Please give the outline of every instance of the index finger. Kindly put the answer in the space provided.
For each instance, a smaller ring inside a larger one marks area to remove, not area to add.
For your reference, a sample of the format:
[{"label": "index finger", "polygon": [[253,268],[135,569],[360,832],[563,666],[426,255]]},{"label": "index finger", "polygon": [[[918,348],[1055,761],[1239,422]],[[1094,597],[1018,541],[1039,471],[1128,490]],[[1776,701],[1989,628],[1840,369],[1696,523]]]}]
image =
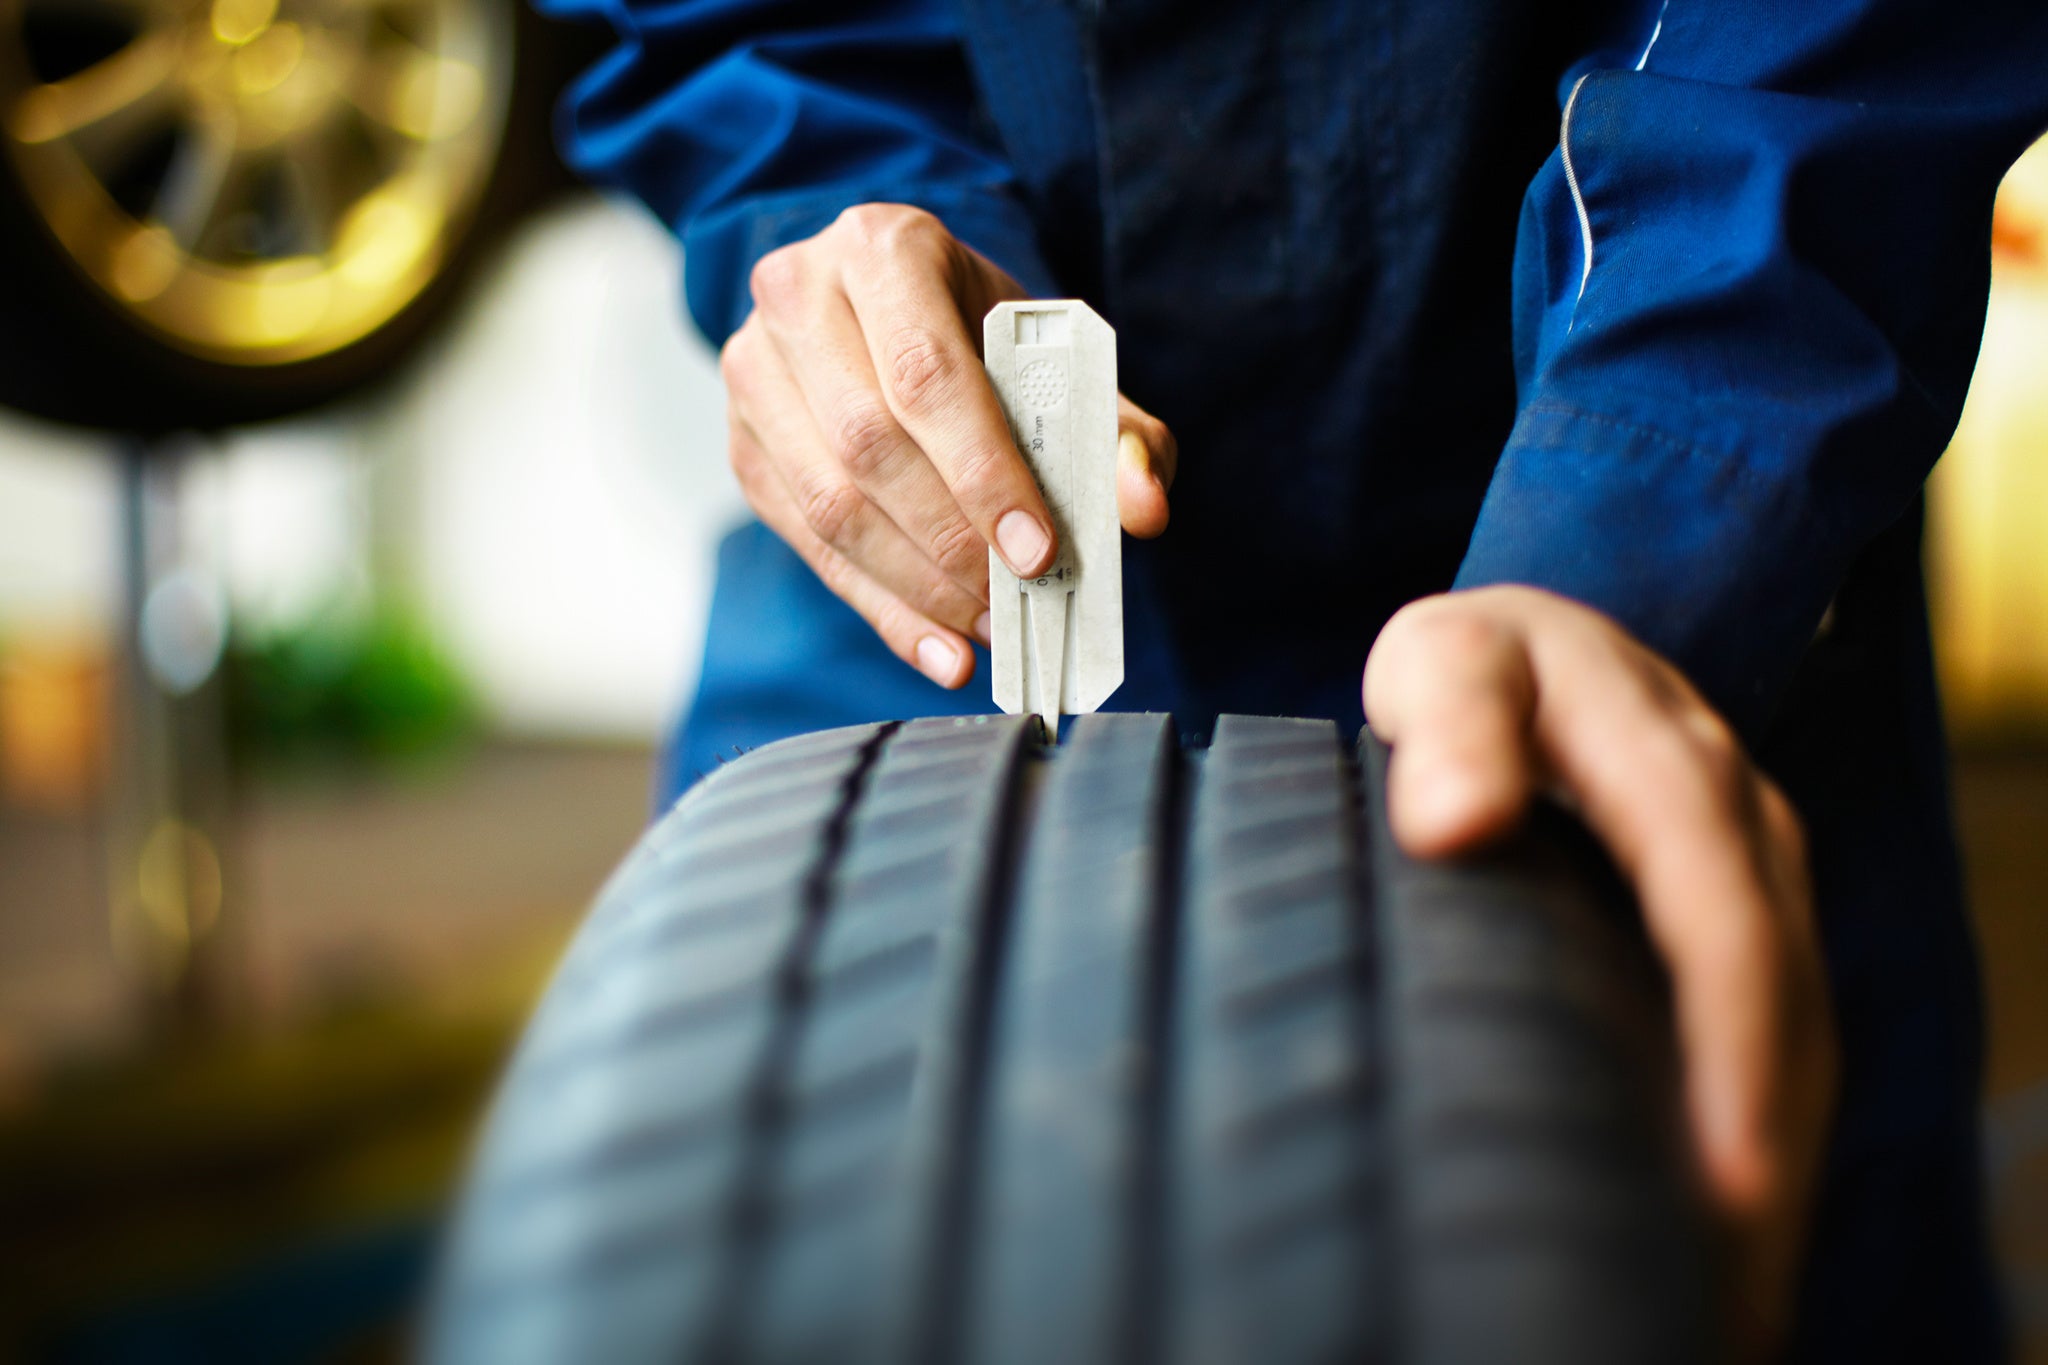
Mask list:
[{"label": "index finger", "polygon": [[965,309],[977,308],[975,319],[996,301],[982,272],[994,270],[947,236],[948,269],[941,274],[893,249],[876,249],[842,280],[845,293],[857,316],[886,400],[894,416],[938,472],[969,521],[1018,577],[1035,577],[1050,565],[1057,549],[1052,524],[1039,489],[1012,438],[1009,425],[985,374]]}]

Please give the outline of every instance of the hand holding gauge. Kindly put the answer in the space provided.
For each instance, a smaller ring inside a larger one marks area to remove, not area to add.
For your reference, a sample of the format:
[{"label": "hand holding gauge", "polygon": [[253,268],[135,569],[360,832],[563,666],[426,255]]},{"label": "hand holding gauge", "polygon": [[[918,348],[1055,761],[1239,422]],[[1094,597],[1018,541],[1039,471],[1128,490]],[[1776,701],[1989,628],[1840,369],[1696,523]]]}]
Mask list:
[{"label": "hand holding gauge", "polygon": [[[868,204],[847,210],[826,231],[763,255],[750,278],[755,307],[722,350],[731,464],[752,510],[905,662],[942,687],[960,688],[975,670],[971,640],[991,640],[989,553],[1033,583],[1057,567],[1059,532],[988,378],[973,329],[1000,301],[1024,299],[1024,286],[954,237],[931,213],[906,205]],[[1140,538],[1164,531],[1177,450],[1165,424],[1112,392],[1115,503],[1123,531]],[[1066,319],[1075,307],[1107,339],[1107,329],[1077,304],[1039,303],[1023,311]],[[1095,564],[1115,551],[1113,529],[1109,542],[1066,562]],[[1050,426],[1061,411],[1056,403],[1044,409]]]}]

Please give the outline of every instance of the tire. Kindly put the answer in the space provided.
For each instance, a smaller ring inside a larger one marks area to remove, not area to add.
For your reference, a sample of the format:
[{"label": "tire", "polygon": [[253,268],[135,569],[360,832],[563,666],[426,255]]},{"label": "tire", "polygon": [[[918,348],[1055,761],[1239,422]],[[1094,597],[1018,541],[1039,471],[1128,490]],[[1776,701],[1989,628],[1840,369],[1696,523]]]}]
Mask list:
[{"label": "tire", "polygon": [[1084,716],[1057,750],[1033,745],[1020,718],[943,719],[833,731],[772,745],[718,771],[654,826],[602,894],[517,1051],[476,1157],[427,1326],[427,1355],[440,1361],[1123,1361],[1684,1362],[1715,1354],[1700,1222],[1680,1143],[1668,1013],[1638,930],[1585,839],[1550,812],[1494,855],[1458,865],[1415,865],[1392,845],[1378,808],[1382,753],[1367,740],[1355,765],[1329,722],[1224,717],[1208,749],[1182,749],[1167,716]]}]

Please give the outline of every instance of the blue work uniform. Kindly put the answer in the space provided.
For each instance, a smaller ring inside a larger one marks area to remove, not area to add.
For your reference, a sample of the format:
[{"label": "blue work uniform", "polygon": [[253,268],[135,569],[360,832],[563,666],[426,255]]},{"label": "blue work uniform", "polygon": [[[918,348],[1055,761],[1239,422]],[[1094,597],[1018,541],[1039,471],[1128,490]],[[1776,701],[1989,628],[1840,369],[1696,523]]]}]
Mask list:
[{"label": "blue work uniform", "polygon": [[[921,205],[1039,295],[1087,297],[1117,328],[1123,389],[1174,428],[1183,454],[1166,537],[1126,547],[1130,668],[1116,707],[1171,710],[1197,732],[1220,710],[1322,716],[1357,726],[1361,667],[1379,627],[1402,602],[1456,585],[1528,582],[1592,603],[1677,664],[1737,726],[1807,819],[1847,1074],[1802,1306],[1798,1359],[1870,1362],[1992,1359],[1999,1341],[1976,1158],[1981,1008],[1954,847],[1918,556],[1920,486],[1957,420],[1983,327],[1992,200],[2002,173],[2048,121],[2048,7],[2035,0],[1657,0],[1569,5],[1506,0],[546,0],[552,10],[608,18],[620,44],[573,92],[564,117],[571,158],[592,179],[630,187],[683,239],[689,310],[715,344],[746,317],[752,263],[870,200]],[[988,708],[985,682],[948,694],[906,669],[767,531],[751,525],[725,543],[699,693],[670,760],[673,790],[739,747],[830,724]]]}]

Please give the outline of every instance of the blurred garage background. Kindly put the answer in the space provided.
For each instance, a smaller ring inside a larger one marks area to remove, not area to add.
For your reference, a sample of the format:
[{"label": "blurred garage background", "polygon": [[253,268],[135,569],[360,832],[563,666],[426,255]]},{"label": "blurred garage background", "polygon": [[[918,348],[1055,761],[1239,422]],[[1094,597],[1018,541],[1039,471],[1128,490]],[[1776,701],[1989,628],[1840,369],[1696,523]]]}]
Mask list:
[{"label": "blurred garage background", "polygon": [[[682,321],[676,248],[643,213],[574,188],[549,149],[548,111],[564,80],[603,47],[596,35],[542,24],[507,0],[0,0],[0,791],[0,1358],[354,1360],[394,1354],[426,1269],[438,1210],[499,1060],[586,900],[645,819],[652,744],[690,687],[716,538],[742,514],[726,474],[714,361]],[[1992,992],[1991,1165],[2014,1303],[2038,1361],[2048,1357],[2048,669],[2048,145],[2017,168],[2001,201],[1989,332],[1968,414],[1934,485],[1929,551],[1958,762],[1958,797]]]}]

